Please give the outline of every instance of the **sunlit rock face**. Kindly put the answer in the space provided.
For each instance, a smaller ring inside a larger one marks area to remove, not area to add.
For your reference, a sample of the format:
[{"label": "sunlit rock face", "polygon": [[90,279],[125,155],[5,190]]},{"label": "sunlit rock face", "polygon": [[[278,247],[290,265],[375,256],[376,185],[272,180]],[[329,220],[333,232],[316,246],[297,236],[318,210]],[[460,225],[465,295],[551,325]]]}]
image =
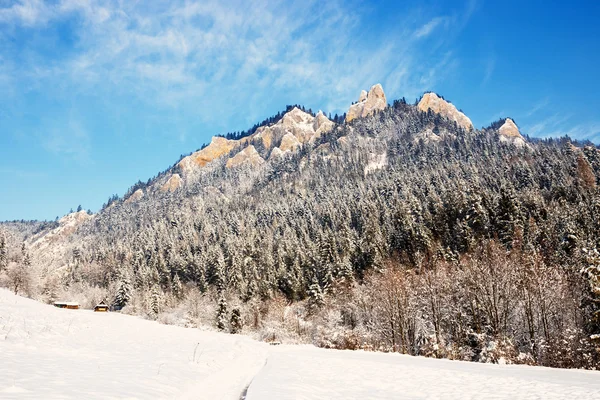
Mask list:
[{"label": "sunlit rock face", "polygon": [[346,115],[346,122],[349,122],[357,118],[363,118],[372,115],[374,112],[384,110],[387,106],[387,100],[383,88],[381,84],[377,84],[372,86],[368,93],[362,90],[357,103],[351,105]]},{"label": "sunlit rock face", "polygon": [[461,112],[452,104],[441,98],[436,93],[430,92],[432,93],[426,93],[420,101],[418,107],[421,111],[426,112],[429,110],[455,122],[464,129],[468,131],[473,129],[473,125],[470,119],[466,115]]},{"label": "sunlit rock face", "polygon": [[178,174],[174,174],[160,187],[161,191],[166,192],[174,192],[182,186],[183,181],[180,175]]},{"label": "sunlit rock face", "polygon": [[507,118],[502,126],[499,128],[500,138],[501,141],[511,143],[518,147],[522,147],[526,145],[526,141],[521,134],[517,126],[513,120],[509,118]]},{"label": "sunlit rock face", "polygon": [[[279,156],[283,153],[296,151],[305,143],[312,143],[323,134],[332,130],[335,124],[326,117],[320,110],[316,117],[295,107],[284,115],[281,120],[270,126],[259,127],[254,134],[239,140],[233,140],[220,137],[213,137],[210,144],[205,148],[182,159],[177,165],[184,177],[190,173],[227,154],[233,152],[237,149],[242,149],[229,159],[227,164],[229,168],[239,165],[248,161],[253,165],[259,166],[264,160],[258,153],[255,146],[261,144],[267,151],[272,149],[275,144],[280,143],[280,150],[273,149],[271,158]],[[236,158],[237,154],[241,155]]]},{"label": "sunlit rock face", "polygon": [[199,167],[203,167],[210,162],[228,153],[237,146],[239,146],[239,140],[231,140],[221,137],[216,136],[212,138],[211,142],[207,147],[184,158],[180,161],[178,165],[183,173],[186,174]]},{"label": "sunlit rock face", "polygon": [[249,145],[241,151],[227,161],[226,166],[228,168],[239,167],[237,166],[248,164],[253,166],[257,166],[263,164],[264,160],[258,153],[253,145]]}]

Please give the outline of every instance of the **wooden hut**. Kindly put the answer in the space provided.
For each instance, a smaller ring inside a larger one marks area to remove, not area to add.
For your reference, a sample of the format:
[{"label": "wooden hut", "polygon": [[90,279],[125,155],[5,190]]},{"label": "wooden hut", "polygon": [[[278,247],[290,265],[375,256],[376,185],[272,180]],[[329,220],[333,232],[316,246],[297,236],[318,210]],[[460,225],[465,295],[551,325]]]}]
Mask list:
[{"label": "wooden hut", "polygon": [[54,302],[54,306],[58,308],[75,309],[79,309],[80,307],[79,303],[75,302],[71,302],[57,301],[58,302]]},{"label": "wooden hut", "polygon": [[101,303],[94,307],[94,312],[108,312],[109,308],[109,307],[107,304]]}]

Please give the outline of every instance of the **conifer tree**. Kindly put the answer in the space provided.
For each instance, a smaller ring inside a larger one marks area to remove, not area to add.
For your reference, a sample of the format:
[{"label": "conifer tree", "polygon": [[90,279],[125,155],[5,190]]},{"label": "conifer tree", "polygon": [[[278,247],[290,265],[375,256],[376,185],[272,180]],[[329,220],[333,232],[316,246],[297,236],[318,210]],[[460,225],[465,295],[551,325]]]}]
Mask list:
[{"label": "conifer tree", "polygon": [[216,322],[217,328],[222,331],[226,330],[228,318],[227,303],[224,297],[225,296],[221,296],[218,301],[217,309]]},{"label": "conifer tree", "polygon": [[231,333],[234,334],[240,333],[242,330],[243,324],[240,311],[239,308],[235,308],[232,310],[230,323],[231,329]]},{"label": "conifer tree", "polygon": [[118,283],[117,292],[113,303],[113,307],[117,309],[121,309],[126,306],[131,299],[132,292],[132,288],[130,279],[127,273],[123,273]]}]

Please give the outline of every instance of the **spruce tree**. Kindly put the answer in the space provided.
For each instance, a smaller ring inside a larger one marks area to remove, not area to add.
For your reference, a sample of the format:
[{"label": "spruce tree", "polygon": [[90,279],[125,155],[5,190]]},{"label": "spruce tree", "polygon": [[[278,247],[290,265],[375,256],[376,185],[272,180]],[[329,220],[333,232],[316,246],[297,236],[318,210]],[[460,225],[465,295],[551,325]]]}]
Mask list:
[{"label": "spruce tree", "polygon": [[131,300],[132,290],[131,282],[127,274],[123,274],[118,284],[117,292],[113,303],[113,307],[119,310],[126,306],[129,301]]},{"label": "spruce tree", "polygon": [[222,295],[219,299],[217,308],[216,323],[218,329],[222,331],[226,330],[228,317],[227,316],[228,312],[227,311],[227,303],[224,297]]},{"label": "spruce tree", "polygon": [[242,330],[243,324],[240,311],[239,308],[234,308],[232,311],[231,315],[230,326],[231,326],[230,331],[232,334],[236,334],[241,332]]}]

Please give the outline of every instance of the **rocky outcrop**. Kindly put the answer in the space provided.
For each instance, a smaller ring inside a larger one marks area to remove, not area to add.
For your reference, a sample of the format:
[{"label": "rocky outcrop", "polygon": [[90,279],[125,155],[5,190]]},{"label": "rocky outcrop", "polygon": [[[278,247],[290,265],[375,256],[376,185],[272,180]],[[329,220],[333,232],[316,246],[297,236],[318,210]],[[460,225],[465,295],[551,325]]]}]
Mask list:
[{"label": "rocky outcrop", "polygon": [[269,155],[269,160],[272,160],[281,157],[285,154],[279,147],[275,147],[271,152],[270,157]]},{"label": "rocky outcrop", "polygon": [[368,93],[366,91],[362,90],[357,103],[351,105],[346,115],[346,122],[349,122],[357,118],[363,118],[371,115],[375,112],[385,109],[387,106],[387,100],[381,84],[377,84],[372,86]]},{"label": "rocky outcrop", "polygon": [[282,152],[286,152],[288,151],[292,152],[296,150],[301,144],[297,137],[290,133],[288,133],[283,136],[279,148]]},{"label": "rocky outcrop", "polygon": [[522,147],[526,145],[526,141],[521,134],[517,126],[513,120],[509,118],[506,118],[505,122],[499,129],[500,141],[504,142],[511,143],[518,147]]},{"label": "rocky outcrop", "polygon": [[464,129],[468,131],[473,129],[473,125],[470,119],[466,115],[461,112],[452,104],[439,97],[436,93],[431,92],[425,94],[419,102],[418,107],[421,111],[426,112],[429,110],[455,122]]},{"label": "rocky outcrop", "polygon": [[258,166],[264,163],[264,159],[260,156],[253,145],[249,145],[241,151],[227,161],[226,166],[227,168],[231,168],[247,164],[254,166]]},{"label": "rocky outcrop", "polygon": [[238,140],[231,140],[221,137],[214,136],[212,139],[210,144],[202,150],[196,152],[191,155],[184,158],[180,161],[178,165],[184,174],[189,172],[198,167],[203,167],[210,162],[228,153],[240,144]]},{"label": "rocky outcrop", "polygon": [[450,139],[455,139],[456,137],[455,135],[449,132],[444,128],[436,128],[434,124],[430,124],[424,129],[415,135],[413,139],[414,144],[422,141],[426,144],[433,143],[437,143],[443,140]]},{"label": "rocky outcrop", "polygon": [[174,192],[182,186],[183,182],[182,177],[178,174],[174,174],[161,186],[160,190],[163,192]]},{"label": "rocky outcrop", "polygon": [[83,211],[74,212],[63,216],[58,222],[58,226],[51,230],[32,237],[29,241],[32,248],[42,249],[54,242],[65,239],[76,232],[79,227],[87,221],[95,217],[91,215],[82,210]]},{"label": "rocky outcrop", "polygon": [[323,134],[332,130],[335,124],[326,117],[320,110],[316,117],[295,107],[284,115],[281,120],[272,125],[258,128],[254,134],[239,140],[231,140],[221,137],[213,137],[211,143],[205,148],[181,160],[178,165],[184,176],[190,172],[209,163],[214,160],[227,154],[238,147],[240,148],[249,144],[236,159],[237,154],[228,160],[227,167],[240,165],[248,160],[253,165],[259,165],[264,161],[253,146],[260,144],[267,150],[272,149],[275,143],[280,142],[282,148],[278,151],[271,151],[271,158],[276,157],[288,151],[292,152],[297,150],[302,143],[312,143]]},{"label": "rocky outcrop", "polygon": [[134,203],[144,197],[144,193],[142,189],[138,189],[127,198],[124,202],[126,204]]},{"label": "rocky outcrop", "polygon": [[369,153],[368,158],[368,162],[364,169],[364,174],[365,176],[375,171],[382,169],[386,167],[388,163],[387,158],[387,154],[385,153],[378,154],[374,153]]},{"label": "rocky outcrop", "polygon": [[416,143],[422,140],[425,144],[434,143],[440,142],[443,139],[430,128],[432,127],[427,127],[427,128],[420,132],[415,135],[413,141]]}]

